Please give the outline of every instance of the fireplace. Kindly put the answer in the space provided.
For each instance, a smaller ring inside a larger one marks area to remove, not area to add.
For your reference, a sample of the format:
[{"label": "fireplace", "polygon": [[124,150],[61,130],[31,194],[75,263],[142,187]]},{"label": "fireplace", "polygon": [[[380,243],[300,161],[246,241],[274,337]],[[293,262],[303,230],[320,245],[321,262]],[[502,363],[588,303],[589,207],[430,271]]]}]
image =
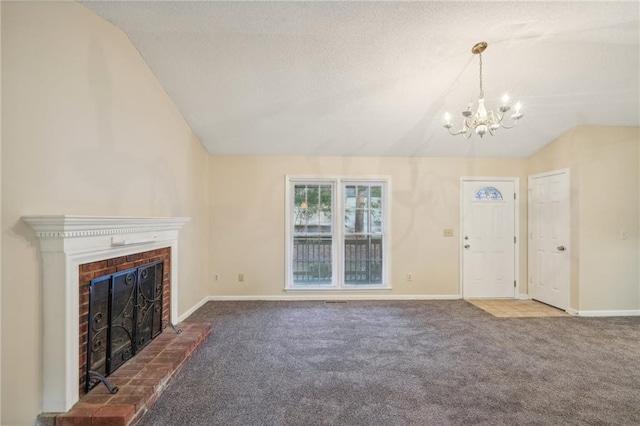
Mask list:
[{"label": "fireplace", "polygon": [[[22,219],[32,227],[39,239],[42,262],[43,333],[42,412],[66,412],[77,402],[82,391],[79,384],[86,380],[86,373],[82,374],[82,365],[86,366],[88,334],[87,326],[81,327],[84,321],[89,319],[88,297],[91,281],[102,276],[115,274],[163,260],[162,320],[160,327],[172,322],[179,323],[178,312],[178,231],[190,218],[160,218],[65,216],[29,216]],[[166,250],[165,254],[157,256],[159,250]],[[157,327],[153,321],[151,327]]]},{"label": "fireplace", "polygon": [[142,349],[165,328],[169,321],[170,284],[168,271],[169,267],[170,248],[157,250],[80,265],[80,374],[80,393],[86,393],[101,381],[100,376],[107,377]]}]

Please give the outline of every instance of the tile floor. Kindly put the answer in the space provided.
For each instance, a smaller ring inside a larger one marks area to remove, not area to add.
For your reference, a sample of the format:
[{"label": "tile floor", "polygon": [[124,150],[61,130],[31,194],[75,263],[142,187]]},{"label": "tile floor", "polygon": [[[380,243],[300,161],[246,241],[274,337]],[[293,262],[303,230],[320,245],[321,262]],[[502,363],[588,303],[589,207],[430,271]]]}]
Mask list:
[{"label": "tile floor", "polygon": [[507,318],[516,317],[561,317],[570,316],[566,312],[548,305],[532,300],[496,299],[475,299],[467,301],[470,303],[497,317]]}]

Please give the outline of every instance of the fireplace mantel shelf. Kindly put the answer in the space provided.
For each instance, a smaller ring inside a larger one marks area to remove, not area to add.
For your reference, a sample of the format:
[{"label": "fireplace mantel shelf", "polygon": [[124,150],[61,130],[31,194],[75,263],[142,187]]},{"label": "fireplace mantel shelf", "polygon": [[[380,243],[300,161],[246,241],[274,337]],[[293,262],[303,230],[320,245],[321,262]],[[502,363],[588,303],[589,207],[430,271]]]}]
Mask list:
[{"label": "fireplace mantel shelf", "polygon": [[185,217],[129,217],[62,215],[35,215],[22,218],[34,231],[39,240],[42,259],[43,319],[45,324],[42,343],[43,353],[42,412],[65,412],[78,401],[79,366],[79,265],[167,247],[170,251],[170,321],[178,322],[178,232],[191,218]]},{"label": "fireplace mantel shelf", "polygon": [[126,217],[102,216],[56,215],[46,216],[24,216],[23,220],[31,226],[38,238],[69,238],[99,236],[121,234],[126,234],[155,231],[178,230],[191,219],[187,217]]}]

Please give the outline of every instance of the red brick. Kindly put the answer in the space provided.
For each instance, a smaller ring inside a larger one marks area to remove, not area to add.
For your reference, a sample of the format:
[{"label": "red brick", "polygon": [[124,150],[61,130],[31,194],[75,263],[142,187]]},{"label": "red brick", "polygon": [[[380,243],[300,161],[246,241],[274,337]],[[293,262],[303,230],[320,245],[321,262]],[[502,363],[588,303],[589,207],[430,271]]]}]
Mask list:
[{"label": "red brick", "polygon": [[87,272],[81,272],[79,277],[79,281],[81,285],[88,285],[92,279],[96,277],[95,273],[94,271],[91,271]]},{"label": "red brick", "polygon": [[135,406],[130,404],[125,405],[114,405],[104,406],[98,409],[93,415],[91,419],[91,426],[126,426],[133,417],[135,413]]},{"label": "red brick", "polygon": [[126,257],[124,256],[120,257],[107,260],[107,265],[110,266],[116,266],[121,264],[125,262],[126,261]]},{"label": "red brick", "polygon": [[92,416],[101,406],[74,406],[69,412],[59,415],[56,419],[56,426],[88,426],[92,424]]},{"label": "red brick", "polygon": [[133,386],[128,385],[120,387],[118,394],[120,396],[124,395],[131,396],[143,396],[148,397],[154,393],[154,386]]},{"label": "red brick", "polygon": [[126,270],[131,269],[134,267],[133,262],[127,262],[117,266],[117,272],[125,271]]},{"label": "red brick", "polygon": [[110,401],[113,396],[112,394],[106,394],[98,395],[88,394],[83,396],[77,404],[78,406],[95,405],[106,405]]},{"label": "red brick", "polygon": [[134,262],[143,258],[143,254],[141,253],[138,253],[134,254],[126,256],[126,262]]},{"label": "red brick", "polygon": [[110,401],[110,406],[111,404],[118,405],[133,405],[136,412],[143,408],[145,405],[147,398],[142,395],[119,395],[119,394],[112,397]]}]

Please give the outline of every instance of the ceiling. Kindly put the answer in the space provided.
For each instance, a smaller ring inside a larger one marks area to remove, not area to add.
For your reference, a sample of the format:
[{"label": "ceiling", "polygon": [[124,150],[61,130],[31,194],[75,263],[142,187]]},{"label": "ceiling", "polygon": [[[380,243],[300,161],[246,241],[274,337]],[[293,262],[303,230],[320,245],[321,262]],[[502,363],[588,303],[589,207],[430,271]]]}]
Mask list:
[{"label": "ceiling", "polygon": [[[216,155],[401,156],[527,157],[568,130],[579,125],[640,126],[640,2],[519,2],[284,2],[90,1],[82,4],[125,31],[208,151]],[[522,102],[525,117],[514,130],[499,129],[495,136],[451,137],[442,126],[444,112],[449,111],[457,122],[470,100],[478,101],[478,56],[471,54],[472,45],[485,40],[489,46],[482,56],[486,107],[496,108],[504,91]]]}]

